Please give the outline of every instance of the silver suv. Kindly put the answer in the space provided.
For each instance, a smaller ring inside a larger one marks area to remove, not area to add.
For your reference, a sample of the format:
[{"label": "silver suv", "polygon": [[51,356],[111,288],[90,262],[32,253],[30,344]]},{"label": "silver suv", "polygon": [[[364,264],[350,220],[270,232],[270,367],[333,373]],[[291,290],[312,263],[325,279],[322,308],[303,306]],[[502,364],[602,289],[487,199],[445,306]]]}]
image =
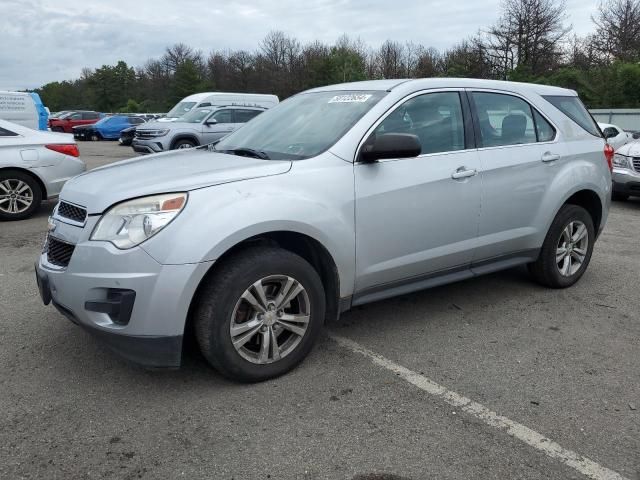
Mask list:
[{"label": "silver suv", "polygon": [[612,152],[574,91],[546,86],[466,79],[378,80],[324,87],[298,94],[261,115],[215,145],[138,159],[93,170],[66,183],[51,219],[45,247],[37,263],[37,278],[44,302],[103,339],[126,358],[151,367],[179,367],[184,336],[193,332],[206,359],[224,375],[242,381],[260,381],[289,371],[309,353],[326,320],[333,320],[351,307],[519,265],[527,265],[535,281],[552,288],[570,287],[583,275],[589,263],[595,242],[604,226],[610,205]]},{"label": "silver suv", "polygon": [[136,129],[135,136],[132,142],[132,148],[138,153],[156,153],[169,150],[190,148],[211,143],[221,139],[264,111],[266,109],[258,107],[222,106],[212,106],[192,110],[174,122],[150,122]]}]

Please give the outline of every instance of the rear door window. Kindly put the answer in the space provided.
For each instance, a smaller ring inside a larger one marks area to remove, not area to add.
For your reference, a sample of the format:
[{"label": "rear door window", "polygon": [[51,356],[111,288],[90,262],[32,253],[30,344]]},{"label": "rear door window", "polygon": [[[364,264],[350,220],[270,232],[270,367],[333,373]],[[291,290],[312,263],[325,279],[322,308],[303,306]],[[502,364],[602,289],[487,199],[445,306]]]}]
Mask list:
[{"label": "rear door window", "polygon": [[481,92],[472,92],[472,98],[476,108],[478,128],[480,132],[480,147],[504,146],[534,143],[538,142],[538,136],[531,106],[521,98],[506,94]]},{"label": "rear door window", "polygon": [[258,110],[241,110],[239,109],[234,111],[235,119],[235,123],[245,123],[247,122],[262,112]]},{"label": "rear door window", "polygon": [[595,136],[602,137],[599,127],[580,99],[576,96],[543,96],[543,98],[552,104],[568,117],[589,133]]}]

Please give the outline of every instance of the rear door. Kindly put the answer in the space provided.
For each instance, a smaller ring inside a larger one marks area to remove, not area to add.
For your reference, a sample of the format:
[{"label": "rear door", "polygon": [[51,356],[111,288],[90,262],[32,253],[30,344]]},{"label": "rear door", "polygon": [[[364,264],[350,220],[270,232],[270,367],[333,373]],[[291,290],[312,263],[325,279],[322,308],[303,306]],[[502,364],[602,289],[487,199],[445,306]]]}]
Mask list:
[{"label": "rear door", "polygon": [[[551,122],[522,97],[513,93],[473,90],[468,92],[471,101],[481,164],[482,198],[478,247],[474,255],[474,262],[515,254],[534,253],[541,223],[539,218],[542,201],[566,154],[564,144],[558,142],[556,129]],[[546,211],[546,218],[553,213]]]},{"label": "rear door", "polygon": [[477,241],[481,191],[479,158],[473,144],[472,125],[467,101],[463,92],[449,90],[417,94],[399,105],[370,134],[407,133],[417,135],[423,148],[419,157],[383,160],[372,163],[356,163],[354,167],[356,204],[356,289],[360,295],[366,295],[380,289],[399,287],[405,283],[414,283],[428,275],[468,269]]}]

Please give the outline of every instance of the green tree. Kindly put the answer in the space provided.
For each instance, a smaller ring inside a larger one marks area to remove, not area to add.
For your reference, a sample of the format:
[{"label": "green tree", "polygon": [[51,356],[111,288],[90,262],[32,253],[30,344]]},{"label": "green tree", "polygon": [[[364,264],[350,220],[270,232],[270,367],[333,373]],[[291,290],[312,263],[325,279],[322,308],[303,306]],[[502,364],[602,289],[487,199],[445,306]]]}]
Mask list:
[{"label": "green tree", "polygon": [[183,98],[199,91],[203,80],[200,75],[200,72],[198,67],[193,60],[187,59],[177,66],[170,88],[170,96],[173,104],[177,103]]}]

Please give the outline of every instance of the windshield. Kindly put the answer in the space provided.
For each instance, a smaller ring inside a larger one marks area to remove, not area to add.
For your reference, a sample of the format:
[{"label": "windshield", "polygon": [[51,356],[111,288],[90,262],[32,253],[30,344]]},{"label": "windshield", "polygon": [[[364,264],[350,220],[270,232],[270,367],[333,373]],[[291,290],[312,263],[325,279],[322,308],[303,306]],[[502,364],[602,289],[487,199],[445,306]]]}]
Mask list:
[{"label": "windshield", "polygon": [[259,115],[232,134],[226,137],[215,146],[215,150],[229,150],[248,149],[266,154],[270,159],[306,159],[317,155],[325,151],[333,145],[388,92],[380,91],[325,91],[297,95],[287,100]]},{"label": "windshield", "polygon": [[167,118],[178,118],[182,116],[191,110],[195,106],[197,102],[180,102],[172,108],[166,115]]},{"label": "windshield", "polygon": [[177,120],[181,122],[192,123],[200,123],[209,115],[213,112],[213,108],[198,108],[192,110],[184,115]]}]

